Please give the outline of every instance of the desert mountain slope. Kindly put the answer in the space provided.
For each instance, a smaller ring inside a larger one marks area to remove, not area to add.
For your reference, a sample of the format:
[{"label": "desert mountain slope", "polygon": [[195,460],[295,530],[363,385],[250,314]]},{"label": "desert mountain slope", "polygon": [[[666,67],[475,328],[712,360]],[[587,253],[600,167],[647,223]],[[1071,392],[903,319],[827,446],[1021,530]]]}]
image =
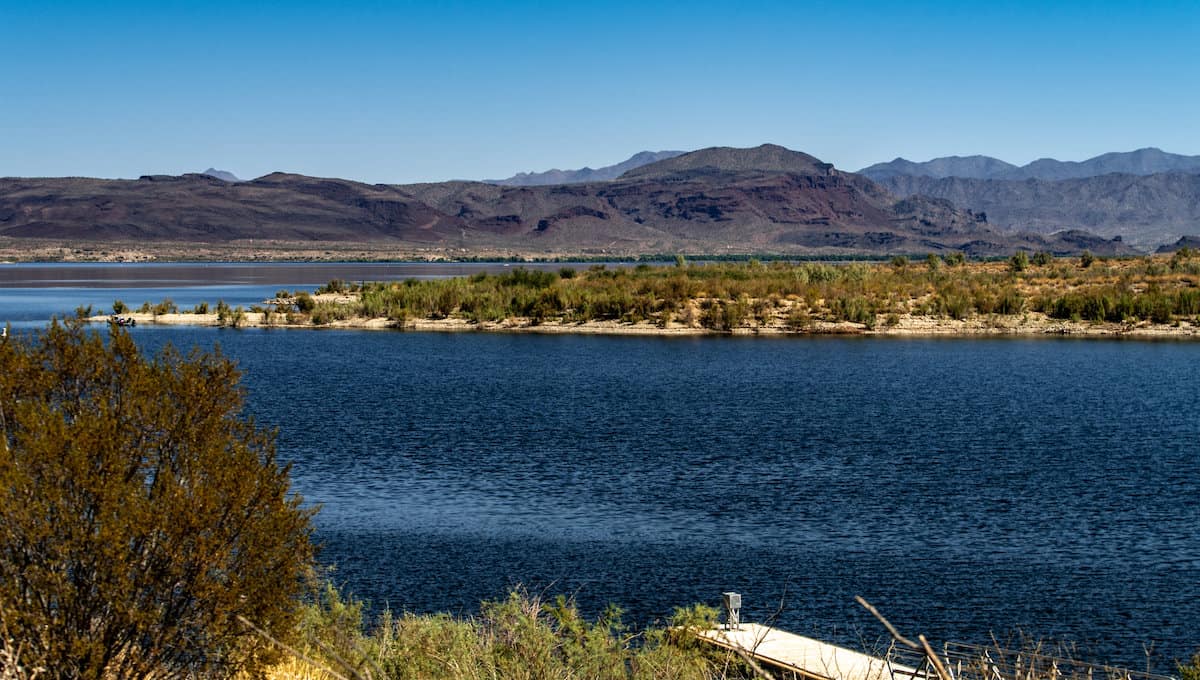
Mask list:
[{"label": "desert mountain slope", "polygon": [[1106,153],[1084,161],[1077,162],[1040,159],[1018,169],[997,174],[995,179],[1033,179],[1054,180],[1088,178],[1111,174],[1148,175],[1173,172],[1200,173],[1200,156],[1188,156],[1168,153],[1156,148],[1144,148],[1135,151]]},{"label": "desert mountain slope", "polygon": [[833,171],[833,164],[825,163],[810,155],[773,144],[764,144],[754,148],[711,147],[641,166],[625,173],[620,179],[631,181],[642,179],[659,179],[685,175],[696,176],[712,173],[717,177],[745,174],[763,175],[783,173],[812,176],[829,176]]},{"label": "desert mountain slope", "polygon": [[1068,229],[1083,229],[1108,238],[1120,236],[1130,244],[1147,248],[1176,241],[1180,236],[1200,233],[1200,174],[1178,173],[1161,173],[1149,175],[1115,174],[1065,180],[993,180],[900,176],[884,179],[881,184],[898,196],[918,194],[947,200],[957,206],[985,212],[989,222],[1001,228],[1046,233]]},{"label": "desert mountain slope", "polygon": [[610,181],[542,186],[504,186],[475,182],[374,186],[347,180],[275,173],[248,182],[231,183],[206,175],[150,176],[134,181],[83,179],[0,179],[0,236],[102,242],[114,240],[220,242],[249,240],[380,243],[442,249],[459,255],[499,248],[528,253],[695,253],[910,254],[960,249],[974,255],[999,255],[1019,249],[1072,253],[1088,248],[1098,253],[1127,252],[1124,244],[1081,233],[1049,235],[1013,234],[991,227],[981,214],[958,209],[946,200],[918,196],[900,200],[862,175],[842,172],[812,156],[769,144],[751,149],[711,148],[647,164]]},{"label": "desert mountain slope", "polygon": [[917,176],[939,178],[949,177],[982,178],[994,177],[1006,171],[1017,170],[1017,166],[992,157],[977,155],[968,157],[955,156],[939,158],[924,162],[915,162],[900,158],[884,163],[878,163],[858,171],[858,172],[876,181],[882,181],[898,176]]},{"label": "desert mountain slope", "polygon": [[1072,253],[1087,247],[1099,252],[1124,252],[1125,246],[1078,234],[1066,238],[1007,234],[990,228],[980,215],[956,209],[947,201],[918,198],[899,201],[865,176],[842,172],[807,154],[770,144],[748,149],[720,147],[697,151],[637,168],[610,182],[542,187],[501,187],[476,183],[448,183],[400,186],[396,189],[446,215],[454,215],[478,227],[530,238],[530,242],[562,247],[568,244],[604,245],[615,248],[636,246],[654,253],[686,248],[714,252],[916,253],[960,248],[977,255],[1006,253],[1018,248]]},{"label": "desert mountain slope", "polygon": [[62,179],[0,179],[0,235],[29,238],[77,239],[91,241],[142,239],[147,240],[216,242],[247,239],[356,241],[399,240],[417,242],[440,241],[444,234],[458,232],[460,221],[438,214],[425,205],[407,200],[391,189],[335,179],[322,179],[276,173],[249,182],[232,183],[207,175],[145,176],[138,180]]}]

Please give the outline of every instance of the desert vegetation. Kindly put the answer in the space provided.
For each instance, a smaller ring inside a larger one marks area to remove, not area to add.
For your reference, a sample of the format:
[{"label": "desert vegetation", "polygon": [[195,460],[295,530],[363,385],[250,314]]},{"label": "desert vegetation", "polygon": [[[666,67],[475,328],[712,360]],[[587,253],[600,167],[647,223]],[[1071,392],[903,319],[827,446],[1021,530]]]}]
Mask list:
[{"label": "desert vegetation", "polygon": [[464,617],[383,612],[370,627],[365,622],[362,603],[347,598],[328,585],[305,608],[298,631],[300,640],[288,663],[279,667],[275,677],[384,678],[395,680],[473,680],[477,678],[548,678],[605,680],[634,679],[709,680],[756,677],[737,655],[700,644],[691,631],[715,627],[717,611],[702,604],[678,609],[666,624],[635,631],[623,624],[620,608],[611,605],[595,619],[586,619],[570,599],[560,596],[548,600],[517,586],[505,598],[482,603],[478,615]]},{"label": "desert vegetation", "polygon": [[39,670],[47,678],[143,678],[255,672],[279,659],[279,651],[239,623],[242,617],[282,631],[294,628],[314,552],[310,539],[310,511],[290,492],[288,469],[276,463],[273,436],[242,416],[238,374],[231,361],[217,355],[166,350],[154,357],[143,356],[127,333],[116,327],[104,338],[74,319],[24,339],[9,335],[0,341],[0,583],[0,665]]},{"label": "desert vegetation", "polygon": [[[976,321],[1016,326],[1033,321],[1200,327],[1200,258],[1185,249],[1173,255],[1127,259],[1055,258],[1046,253],[1019,253],[1004,261],[969,262],[957,252],[915,261],[899,256],[886,263],[690,262],[678,258],[673,266],[610,267],[597,264],[581,272],[565,266],[556,272],[516,268],[508,272],[447,279],[351,283],[335,280],[312,293],[280,294],[269,310],[271,323],[309,325],[353,324],[365,320],[382,320],[391,326],[406,327],[418,322],[455,320],[480,327],[502,324],[571,326],[601,322],[718,332],[822,332],[887,331],[915,320],[933,323]],[[246,319],[226,311],[221,317],[222,325],[238,325]]]}]

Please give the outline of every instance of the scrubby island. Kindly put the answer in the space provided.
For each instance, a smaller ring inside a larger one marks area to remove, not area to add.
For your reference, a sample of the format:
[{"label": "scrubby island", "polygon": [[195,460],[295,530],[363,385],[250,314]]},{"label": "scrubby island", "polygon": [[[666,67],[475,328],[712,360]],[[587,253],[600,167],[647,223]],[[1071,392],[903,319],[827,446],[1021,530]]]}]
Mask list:
[{"label": "scrubby island", "polygon": [[[599,264],[581,272],[568,267],[552,272],[517,269],[499,275],[481,274],[459,278],[356,284],[333,281],[313,293],[280,291],[276,297],[250,309],[203,305],[182,314],[168,300],[124,315],[139,322],[244,327],[257,326],[512,331],[553,333],[664,334],[838,334],[921,335],[1048,334],[1200,336],[1200,257],[1185,249],[1170,256],[1100,260],[1089,255],[1068,259],[1020,252],[1006,261],[968,262],[958,253],[912,261],[900,256],[884,264],[689,263],[679,259],[674,266],[611,268]],[[118,301],[113,313],[128,312]]]}]

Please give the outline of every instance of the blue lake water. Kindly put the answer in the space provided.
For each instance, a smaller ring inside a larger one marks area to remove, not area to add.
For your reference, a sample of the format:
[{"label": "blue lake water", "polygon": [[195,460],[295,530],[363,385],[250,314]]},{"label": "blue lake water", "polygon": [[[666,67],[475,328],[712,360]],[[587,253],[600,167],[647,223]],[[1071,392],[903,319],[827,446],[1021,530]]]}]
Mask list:
[{"label": "blue lake water", "polygon": [[[551,593],[574,593],[587,610],[619,602],[637,623],[661,619],[676,605],[718,601],[723,590],[739,590],[754,621],[777,613],[780,627],[847,643],[876,642],[884,631],[852,599],[864,595],[906,633],[982,643],[1018,630],[1034,638],[1073,640],[1084,656],[1145,668],[1145,645],[1158,671],[1200,646],[1195,610],[1200,600],[1200,343],[1012,339],[646,338],[331,331],[233,330],[139,327],[133,331],[147,348],[218,344],[243,367],[249,412],[262,424],[278,425],[280,457],[293,462],[294,487],[322,507],[317,522],[323,562],[336,565],[335,579],[377,607],[468,613],[517,582]],[[38,320],[36,294],[0,287],[0,321],[19,309]],[[100,296],[158,299],[133,286],[102,290]],[[250,299],[281,281],[232,284]],[[58,302],[76,291],[47,288],[42,303]],[[177,302],[196,291],[184,285],[164,287]]]}]

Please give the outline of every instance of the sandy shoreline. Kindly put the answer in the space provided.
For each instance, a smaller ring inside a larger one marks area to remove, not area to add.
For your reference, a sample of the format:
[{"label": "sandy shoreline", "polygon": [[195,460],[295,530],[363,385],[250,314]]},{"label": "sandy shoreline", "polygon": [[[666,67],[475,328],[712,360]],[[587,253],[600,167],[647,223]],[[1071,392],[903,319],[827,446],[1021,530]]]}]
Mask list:
[{"label": "sandy shoreline", "polygon": [[[1052,319],[1041,313],[1030,312],[1017,316],[978,316],[962,320],[909,315],[900,317],[898,323],[889,326],[880,321],[872,329],[863,324],[848,322],[815,322],[801,329],[792,329],[783,324],[741,327],[726,332],[672,322],[664,327],[652,322],[593,321],[580,323],[566,323],[551,321],[536,323],[520,318],[496,322],[475,323],[456,318],[408,320],[402,323],[383,318],[341,320],[319,325],[308,323],[287,323],[282,314],[273,314],[269,321],[263,313],[245,312],[236,328],[253,328],[393,330],[419,332],[478,332],[646,336],[769,336],[848,335],[895,337],[944,336],[1020,336],[1027,337],[1072,336],[1200,339],[1200,326],[1184,322],[1177,324],[1084,322]],[[135,320],[138,325],[189,326],[222,327],[218,314],[177,313],[156,315],[149,313],[123,313],[120,318]],[[109,323],[111,315],[91,316],[89,322]]]}]

